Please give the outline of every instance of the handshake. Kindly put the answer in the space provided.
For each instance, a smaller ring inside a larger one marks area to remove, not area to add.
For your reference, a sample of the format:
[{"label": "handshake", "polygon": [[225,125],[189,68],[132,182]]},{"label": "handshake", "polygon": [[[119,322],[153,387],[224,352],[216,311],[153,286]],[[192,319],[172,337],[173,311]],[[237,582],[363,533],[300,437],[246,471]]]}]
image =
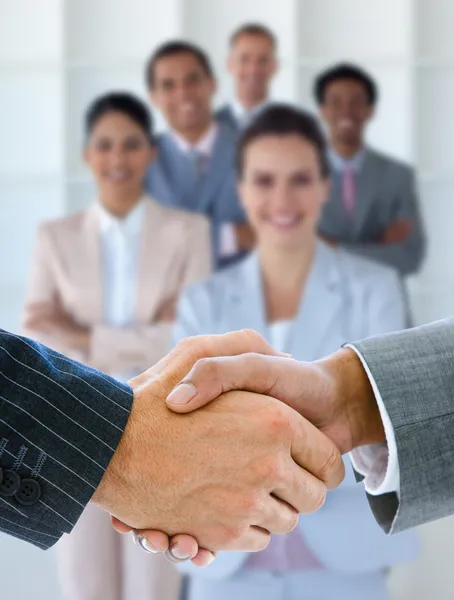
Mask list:
[{"label": "handshake", "polygon": [[124,534],[132,530],[141,546],[151,552],[162,552],[175,561],[191,559],[198,566],[209,564],[218,550],[260,551],[268,545],[270,534],[284,534],[296,528],[299,515],[315,511],[323,505],[328,490],[339,485],[344,477],[342,454],[358,446],[384,441],[385,437],[377,405],[369,381],[355,352],[346,348],[316,363],[301,363],[275,352],[256,332],[245,330],[218,336],[202,336],[185,340],[155,366],[130,382],[134,392],[132,411],[121,441],[93,498],[94,502],[111,514],[113,527]]}]

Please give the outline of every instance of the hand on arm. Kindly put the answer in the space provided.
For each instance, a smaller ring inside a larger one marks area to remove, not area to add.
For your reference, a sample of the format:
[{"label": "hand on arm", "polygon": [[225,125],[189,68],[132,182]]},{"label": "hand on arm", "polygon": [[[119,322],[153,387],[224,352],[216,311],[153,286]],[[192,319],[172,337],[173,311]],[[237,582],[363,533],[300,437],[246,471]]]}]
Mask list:
[{"label": "hand on arm", "polygon": [[409,238],[412,233],[413,229],[413,224],[411,220],[405,219],[399,219],[386,228],[384,232],[380,241],[381,244],[385,245],[401,243],[405,241]]},{"label": "hand on arm", "polygon": [[88,353],[90,347],[91,337],[91,330],[79,324],[62,308],[57,301],[51,304],[49,303],[35,303],[28,306],[28,316],[24,323],[25,329],[32,332],[35,331],[54,337],[57,341],[65,347],[70,349]]}]

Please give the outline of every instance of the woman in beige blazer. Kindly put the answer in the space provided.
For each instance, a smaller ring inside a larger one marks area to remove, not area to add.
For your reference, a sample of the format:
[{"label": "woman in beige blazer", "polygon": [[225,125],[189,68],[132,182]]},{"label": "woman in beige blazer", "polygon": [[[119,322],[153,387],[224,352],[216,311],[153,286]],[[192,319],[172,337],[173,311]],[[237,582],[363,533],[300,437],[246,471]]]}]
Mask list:
[{"label": "woman in beige blazer", "polygon": [[[98,187],[98,201],[85,211],[40,226],[24,314],[24,329],[28,335],[66,354],[124,380],[150,367],[169,350],[175,303],[182,288],[210,273],[211,249],[209,226],[204,217],[161,206],[143,193],[143,179],[154,153],[151,118],[145,105],[133,96],[117,93],[98,98],[87,111],[85,160],[92,171]],[[178,600],[180,579],[174,568],[159,556],[147,555],[134,546],[129,536],[123,537],[111,529],[109,515],[89,505],[71,534],[59,543],[60,571],[64,600]]]}]

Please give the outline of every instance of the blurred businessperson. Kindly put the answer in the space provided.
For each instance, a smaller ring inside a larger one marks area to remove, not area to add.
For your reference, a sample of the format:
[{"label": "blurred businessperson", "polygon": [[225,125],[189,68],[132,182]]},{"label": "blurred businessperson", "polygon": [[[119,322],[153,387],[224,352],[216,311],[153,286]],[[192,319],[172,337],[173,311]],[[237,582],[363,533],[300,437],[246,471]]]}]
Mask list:
[{"label": "blurred businessperson", "polygon": [[[257,250],[241,262],[185,290],[179,304],[175,329],[175,341],[188,336],[249,328],[259,331],[277,350],[293,354],[296,360],[312,361],[336,350],[347,341],[405,328],[405,307],[398,275],[393,268],[330,246],[317,239],[318,218],[329,194],[329,165],[323,136],[313,116],[284,105],[275,105],[264,110],[244,132],[239,142],[237,167],[241,200],[258,240]],[[189,600],[314,600],[383,600],[387,599],[386,572],[389,567],[414,558],[417,554],[417,540],[413,532],[386,538],[372,515],[365,494],[357,485],[351,467],[346,464],[346,480],[338,489],[330,493],[322,510],[301,519],[299,527],[290,534],[273,538],[268,548],[257,554],[221,553],[209,567],[199,570],[189,564],[181,565],[181,570],[190,574]]]},{"label": "blurred businessperson", "polygon": [[225,123],[216,123],[211,102],[217,85],[209,58],[203,50],[188,42],[176,40],[160,46],[149,59],[146,71],[146,79],[152,104],[164,115],[170,130],[157,137],[158,158],[149,169],[146,183],[147,189],[162,205],[205,214],[210,220],[212,227],[214,259],[216,266],[222,266],[235,260],[252,247],[253,238],[237,196],[235,181],[234,159],[237,134],[231,126]]},{"label": "blurred businessperson", "polygon": [[403,276],[416,273],[421,266],[425,252],[425,236],[416,188],[415,175],[413,169],[393,158],[368,147],[365,138],[365,130],[374,113],[378,98],[377,85],[369,75],[358,67],[348,64],[340,64],[320,74],[315,81],[314,93],[322,118],[328,129],[329,143],[328,155],[332,171],[332,184],[329,199],[322,211],[319,229],[322,236],[333,245],[339,244],[355,252],[393,267]]},{"label": "blurred businessperson", "polygon": [[[24,328],[28,335],[68,355],[125,381],[153,365],[170,349],[171,329],[178,297],[184,286],[208,275],[210,271],[210,242],[209,225],[204,217],[161,206],[143,190],[144,175],[155,155],[152,123],[147,108],[141,101],[126,93],[112,93],[96,99],[87,111],[85,159],[96,181],[99,196],[86,211],[40,226],[25,309]],[[111,528],[109,514],[89,504],[70,535],[64,537],[58,546],[63,599],[68,600],[85,600],[92,598],[115,600],[162,600],[177,600],[180,587],[180,575],[161,557],[149,557]]]},{"label": "blurred businessperson", "polygon": [[258,23],[248,23],[235,30],[230,38],[230,45],[227,63],[227,69],[233,80],[234,90],[234,99],[230,104],[226,104],[216,112],[216,118],[221,122],[225,122],[236,128],[241,129],[247,126],[258,113],[270,103],[270,85],[278,67],[277,54],[277,39],[270,29]]}]

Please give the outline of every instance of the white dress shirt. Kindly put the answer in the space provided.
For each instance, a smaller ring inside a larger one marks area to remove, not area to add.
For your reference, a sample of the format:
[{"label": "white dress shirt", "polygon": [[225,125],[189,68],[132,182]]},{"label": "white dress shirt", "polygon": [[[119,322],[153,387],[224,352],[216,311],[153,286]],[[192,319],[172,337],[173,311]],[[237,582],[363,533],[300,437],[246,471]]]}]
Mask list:
[{"label": "white dress shirt", "polygon": [[[203,162],[206,169],[213,154],[218,132],[218,125],[213,122],[207,132],[193,145],[173,130],[171,134],[176,144],[183,153],[188,154],[197,154],[205,159]],[[232,223],[225,223],[221,226],[220,233],[220,256],[224,258],[238,253],[238,247],[235,228]]]},{"label": "white dress shirt", "polygon": [[365,148],[360,149],[357,153],[350,158],[346,159],[340,156],[331,146],[328,150],[328,159],[331,166],[334,171],[342,173],[347,169],[351,169],[353,172],[358,173],[361,169],[363,165],[366,154]]},{"label": "white dress shirt", "polygon": [[387,442],[365,446],[353,450],[350,455],[353,466],[357,472],[364,476],[364,481],[367,492],[372,495],[379,495],[391,492],[399,494],[400,486],[399,469],[397,447],[395,436],[391,421],[377,385],[368,366],[359,351],[353,345],[345,346],[355,351],[362,363],[371,384],[378,406],[383,423]]},{"label": "white dress shirt", "polygon": [[[100,216],[101,248],[101,263],[103,298],[105,320],[110,326],[123,327],[130,326],[133,322],[136,296],[141,234],[145,210],[145,199],[141,199],[131,212],[123,219],[119,219],[108,212],[101,204],[97,205]],[[125,380],[136,374],[125,373],[116,375],[118,379]]]},{"label": "white dress shirt", "polygon": [[285,352],[291,333],[294,322],[293,320],[280,320],[272,323],[268,325],[271,346],[279,352]]}]

